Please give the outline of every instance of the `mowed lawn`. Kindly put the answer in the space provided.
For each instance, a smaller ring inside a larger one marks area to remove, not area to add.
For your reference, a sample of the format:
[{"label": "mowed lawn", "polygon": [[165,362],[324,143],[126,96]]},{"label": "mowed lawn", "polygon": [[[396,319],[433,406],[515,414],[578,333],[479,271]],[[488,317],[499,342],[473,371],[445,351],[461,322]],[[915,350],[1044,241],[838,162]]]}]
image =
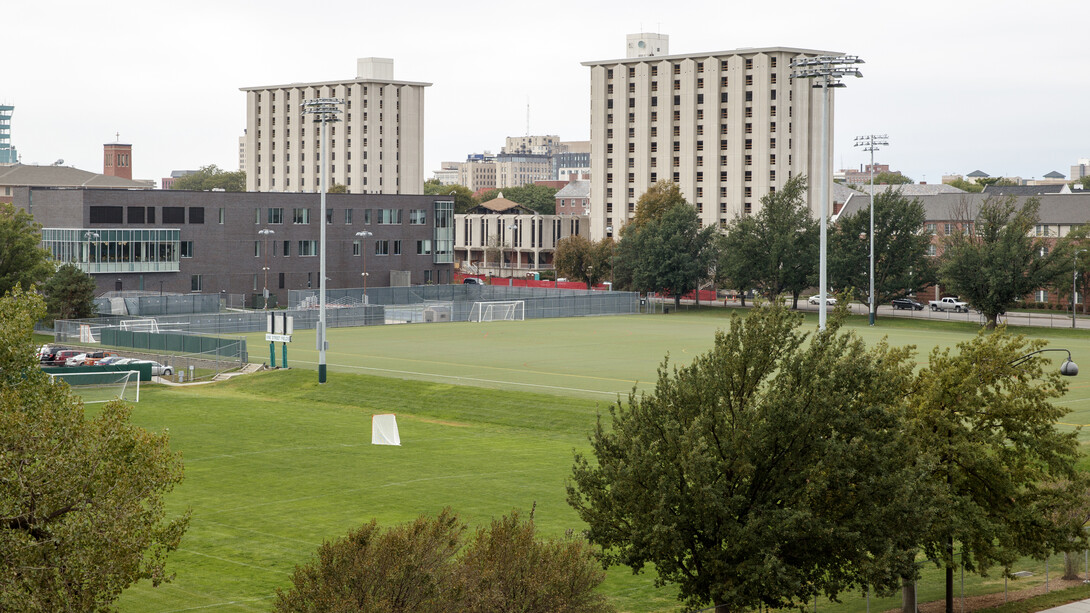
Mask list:
[{"label": "mowed lawn", "polygon": [[[319,545],[374,517],[385,526],[451,506],[473,527],[517,507],[527,512],[536,502],[536,522],[543,534],[553,537],[583,527],[564,499],[574,449],[584,450],[598,414],[634,385],[650,390],[663,355],[670,353],[672,362],[686,363],[711,346],[715,329],[728,325],[727,310],[709,309],[690,313],[469,324],[409,325],[330,330],[329,383],[318,386],[313,331],[299,332],[289,347],[290,370],[240,377],[225,383],[179,388],[145,385],[133,413],[136,423],[152,430],[170,429],[172,448],[183,453],[186,481],[168,498],[171,512],[192,511],[191,528],[170,563],[176,581],[158,588],[143,583],[125,592],[119,606],[122,611],[269,611],[277,587],[287,587],[294,565],[309,560]],[[974,330],[952,323],[890,320],[870,329],[864,320],[848,324],[872,343],[887,334],[892,344],[914,344],[926,350],[968,338]],[[670,611],[678,609],[673,589],[652,587],[652,574],[633,576],[627,568],[612,569],[603,588],[623,611]],[[402,447],[371,446],[369,437],[372,414],[397,413]],[[1056,346],[1070,348],[1090,378],[1090,337],[1065,331],[1041,330]],[[1090,384],[1076,378],[1064,404],[1074,410],[1065,423],[1090,423]],[[854,597],[839,606],[821,602],[822,611],[866,610],[864,600]],[[251,361],[268,359],[268,345],[256,334],[250,341]],[[993,577],[987,584],[967,576],[967,592],[1002,589]],[[923,598],[936,598],[942,585],[937,575],[920,586]],[[896,607],[898,598],[872,602],[872,606]]]}]

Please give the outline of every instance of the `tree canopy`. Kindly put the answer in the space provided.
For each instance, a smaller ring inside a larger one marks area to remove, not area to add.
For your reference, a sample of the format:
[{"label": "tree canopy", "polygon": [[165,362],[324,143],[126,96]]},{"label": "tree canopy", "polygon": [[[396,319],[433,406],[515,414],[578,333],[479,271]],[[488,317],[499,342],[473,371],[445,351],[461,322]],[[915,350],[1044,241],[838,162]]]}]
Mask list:
[{"label": "tree canopy", "polygon": [[613,610],[593,590],[604,578],[593,551],[582,539],[544,540],[537,537],[532,517],[524,521],[517,512],[492,521],[491,526],[479,528],[467,545],[464,535],[467,528],[449,508],[434,518],[422,516],[414,521],[384,530],[373,520],[342,539],[322,544],[316,559],[295,569],[290,590],[278,590],[274,610],[281,612],[350,611],[364,613],[424,613],[448,611],[483,613],[495,611],[606,613]]},{"label": "tree canopy", "polygon": [[501,192],[505,199],[518,203],[539,213],[550,215],[555,214],[555,196],[558,189],[551,187],[531,183],[520,186],[489,190],[481,194],[479,199],[481,203],[497,198]]},{"label": "tree canopy", "polygon": [[[887,172],[889,171],[877,173],[874,177],[874,181],[875,185],[892,185],[911,184],[915,182],[909,177],[898,172]],[[870,182],[868,178],[865,185],[869,185]]]},{"label": "tree canopy", "polygon": [[17,286],[28,288],[32,285],[42,283],[53,274],[54,270],[49,251],[41,247],[41,225],[35,222],[31,215],[9,203],[0,203],[0,295],[7,293]]},{"label": "tree canopy", "polygon": [[94,278],[71,263],[67,263],[59,267],[43,288],[48,316],[52,319],[70,319],[91,317],[95,314],[94,297],[96,286]]},{"label": "tree canopy", "polygon": [[429,195],[453,195],[455,203],[455,213],[460,214],[465,213],[479,204],[472,191],[467,187],[459,184],[443,185],[436,179],[428,179],[424,185],[424,194]]},{"label": "tree canopy", "polygon": [[557,244],[554,257],[554,266],[558,275],[585,282],[589,290],[602,280],[611,279],[614,244],[612,239],[607,237],[595,243],[582,236],[574,235],[560,240]]},{"label": "tree canopy", "polygon": [[171,186],[171,190],[182,190],[205,191],[216,189],[231,192],[241,192],[246,191],[246,176],[244,171],[226,171],[213,164],[201,167],[197,172],[177,179]]},{"label": "tree canopy", "polygon": [[785,293],[790,293],[796,301],[802,291],[813,285],[817,270],[818,242],[818,221],[812,218],[804,201],[807,180],[802,175],[791,178],[779,191],[762,196],[760,209],[756,215],[739,215],[729,225],[720,247],[717,274],[721,282],[741,292],[756,288],[770,298]]},{"label": "tree canopy", "polygon": [[[1075,432],[1058,432],[1056,422],[1069,411],[1051,402],[1065,393],[1067,385],[1055,367],[1044,368],[1048,360],[1028,355],[1045,347],[1044,341],[1030,341],[1002,330],[983,332],[951,349],[933,349],[927,365],[918,372],[909,401],[909,433],[925,452],[916,463],[928,477],[927,494],[919,499],[928,520],[921,523],[920,545],[925,555],[947,569],[947,611],[952,610],[954,569],[964,565],[965,570],[983,572],[998,563],[1007,572],[1016,560],[1026,555],[1039,559],[1054,552],[1073,550],[1080,546],[1082,518],[1067,512],[1082,502],[1087,477],[1076,473],[1075,464],[1080,456]],[[953,555],[955,542],[961,555]]]},{"label": "tree canopy", "polygon": [[667,211],[680,204],[688,204],[676,183],[661,180],[649,188],[638,200],[634,217],[625,228],[630,227],[636,229],[650,221],[658,219]]},{"label": "tree canopy", "polygon": [[852,586],[896,587],[910,557],[917,480],[905,459],[915,456],[912,440],[902,434],[903,396],[914,369],[909,350],[880,345],[868,351],[857,337],[840,332],[840,314],[810,340],[798,330],[803,317],[777,304],[753,309],[745,318],[732,314],[729,330],[717,332],[713,349],[680,369],[663,362],[655,390],[645,395],[630,394],[626,403],[618,402],[592,432],[590,457],[577,452],[567,499],[589,526],[588,539],[604,548],[605,561],[638,569],[653,562],[660,584],[673,583],[690,608],[713,604],[722,611],[800,606],[822,593],[833,597]]},{"label": "tree canopy", "polygon": [[1066,257],[1060,258],[1062,250],[1050,251],[1044,240],[1031,236],[1038,221],[1039,199],[1028,197],[1020,208],[1014,196],[985,198],[975,219],[966,205],[959,214],[962,231],[945,236],[944,251],[939,269],[939,278],[949,291],[959,295],[985,316],[988,329],[995,327],[998,316],[1038,288],[1049,286],[1056,278],[1065,273]]},{"label": "tree canopy", "polygon": [[[926,216],[923,206],[918,199],[909,199],[898,190],[888,189],[875,193],[874,214],[875,291],[877,305],[919,291],[935,283],[937,279],[935,259],[927,254],[932,237],[924,231]],[[831,229],[829,240],[829,280],[833,287],[844,289],[853,288],[857,299],[866,300],[869,289],[869,236],[870,213],[868,209],[863,209],[850,216],[842,216]]]},{"label": "tree canopy", "polygon": [[699,219],[693,207],[685,202],[675,205],[660,216],[640,225],[628,224],[616,251],[615,269],[617,280],[640,291],[654,291],[674,296],[676,305],[680,305],[681,296],[698,288],[699,284],[711,276],[711,268],[715,258],[715,228],[701,228]]},{"label": "tree canopy", "polygon": [[86,611],[107,609],[124,589],[139,579],[149,579],[156,585],[169,578],[164,567],[167,553],[177,547],[188,522],[188,515],[167,521],[162,499],[183,478],[180,458],[169,450],[167,435],[147,432],[130,424],[130,408],[122,402],[107,402],[92,419],[85,417],[81,401],[64,384],[55,384],[39,367],[31,334],[34,323],[45,313],[41,297],[15,289],[0,300],[0,471],[0,576],[0,611]]}]

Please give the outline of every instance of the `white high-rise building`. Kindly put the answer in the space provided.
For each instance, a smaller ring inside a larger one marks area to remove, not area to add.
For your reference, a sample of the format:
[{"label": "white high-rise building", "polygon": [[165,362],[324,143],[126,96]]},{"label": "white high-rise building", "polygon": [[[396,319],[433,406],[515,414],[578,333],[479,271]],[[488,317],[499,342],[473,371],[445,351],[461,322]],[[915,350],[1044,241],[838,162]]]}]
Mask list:
[{"label": "white high-rise building", "polygon": [[248,191],[314,192],[319,190],[321,170],[319,163],[321,148],[319,124],[301,114],[302,102],[316,98],[338,98],[344,100],[338,122],[328,124],[328,185],[343,184],[349,193],[423,194],[424,170],[424,89],[431,83],[400,81],[393,79],[393,60],[385,58],[360,58],[357,63],[357,78],[349,80],[246,87],[247,126],[244,158]]},{"label": "white high-rise building", "polygon": [[[819,204],[817,176],[820,172],[821,113],[823,92],[806,79],[791,80],[791,60],[800,57],[841,53],[783,47],[769,47],[677,55],[663,55],[583,62],[591,70],[591,235],[595,240],[605,236],[607,226],[618,230],[634,215],[637,199],[652,185],[661,180],[676,182],[687,200],[695,205],[703,225],[724,226],[737,215],[756,213],[762,196],[781,187],[792,175],[805,174],[809,179],[808,201],[813,211]],[[635,35],[628,42],[646,40],[648,35]],[[831,160],[832,140],[830,136],[826,152]],[[830,109],[829,135],[834,134]]]}]

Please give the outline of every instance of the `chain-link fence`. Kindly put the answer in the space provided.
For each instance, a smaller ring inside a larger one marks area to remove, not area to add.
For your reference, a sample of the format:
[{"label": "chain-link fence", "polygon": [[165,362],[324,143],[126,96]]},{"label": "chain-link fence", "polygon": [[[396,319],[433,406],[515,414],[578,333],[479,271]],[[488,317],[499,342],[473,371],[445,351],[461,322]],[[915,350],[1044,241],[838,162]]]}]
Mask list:
[{"label": "chain-link fence", "polygon": [[241,294],[155,294],[133,291],[131,292],[109,292],[95,299],[94,303],[97,312],[103,314],[125,315],[149,317],[168,315],[206,313],[216,313],[225,308],[245,308],[245,295]]}]

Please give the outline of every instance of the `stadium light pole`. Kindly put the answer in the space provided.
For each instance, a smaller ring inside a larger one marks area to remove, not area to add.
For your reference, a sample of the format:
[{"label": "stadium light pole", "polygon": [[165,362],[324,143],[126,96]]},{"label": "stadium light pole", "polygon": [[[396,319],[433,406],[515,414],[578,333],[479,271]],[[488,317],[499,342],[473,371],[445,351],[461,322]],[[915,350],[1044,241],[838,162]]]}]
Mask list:
[{"label": "stadium light pole", "polygon": [[258,234],[264,236],[264,265],[263,269],[264,273],[264,284],[263,291],[264,305],[263,310],[267,311],[269,294],[268,287],[268,273],[269,269],[268,264],[268,246],[269,236],[275,233],[275,231],[268,228],[264,228],[258,232]]},{"label": "stadium light pole", "polygon": [[326,201],[328,159],[327,154],[327,124],[339,121],[340,106],[345,100],[334,98],[317,98],[304,101],[301,106],[303,116],[312,115],[314,122],[320,124],[321,144],[320,164],[321,168],[320,189],[320,211],[319,220],[320,228],[319,321],[316,336],[316,342],[319,355],[319,384],[325,384],[327,377],[326,350],[328,346],[326,339]]},{"label": "stadium light pole", "polygon": [[369,275],[367,271],[366,260],[366,241],[362,240],[367,237],[374,236],[372,232],[366,230],[355,233],[356,236],[361,238],[361,254],[363,258],[363,271],[361,275],[363,279],[363,304],[368,305],[367,296],[367,281]]},{"label": "stadium light pole", "polygon": [[874,226],[874,152],[881,146],[888,146],[888,135],[869,135],[856,137],[854,146],[862,148],[870,153],[870,164],[869,171],[870,187],[869,210],[870,215],[869,226],[869,325],[874,326],[876,317],[875,277]]},{"label": "stadium light pole", "polygon": [[862,77],[860,71],[852,66],[865,62],[857,56],[841,55],[837,56],[823,55],[812,57],[799,57],[791,61],[791,78],[813,79],[812,87],[823,89],[821,144],[820,241],[819,254],[819,328],[825,330],[827,315],[827,228],[829,184],[829,112],[829,89],[846,86],[839,81],[846,76]]},{"label": "stadium light pole", "polygon": [[607,235],[611,241],[611,275],[610,286],[609,291],[612,291],[615,278],[614,268],[615,250],[615,242],[613,239],[613,226],[606,226]]},{"label": "stadium light pole", "polygon": [[[517,225],[513,224],[506,225],[506,229],[513,231],[512,232],[512,257],[513,261],[518,255],[517,248],[517,240],[518,236],[517,231]],[[509,278],[513,278],[514,272],[512,269],[509,273]],[[512,268],[516,267],[513,264]]]},{"label": "stadium light pole", "polygon": [[1074,254],[1073,268],[1072,299],[1072,328],[1076,329],[1076,317],[1077,295],[1077,277],[1078,279],[1077,264],[1078,254],[1087,251],[1087,249],[1077,249]]}]

